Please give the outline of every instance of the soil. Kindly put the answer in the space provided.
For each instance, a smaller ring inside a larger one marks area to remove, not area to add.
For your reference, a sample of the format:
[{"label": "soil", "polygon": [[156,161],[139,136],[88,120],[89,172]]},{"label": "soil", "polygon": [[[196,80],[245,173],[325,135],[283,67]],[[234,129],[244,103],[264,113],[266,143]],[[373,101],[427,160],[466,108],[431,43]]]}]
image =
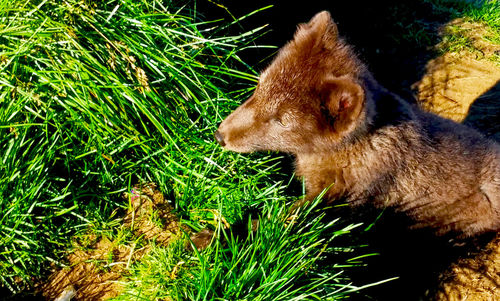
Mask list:
[{"label": "soil", "polygon": [[485,60],[477,60],[472,53],[447,53],[439,57],[430,61],[426,66],[427,72],[420,82],[416,84],[418,91],[418,99],[423,108],[459,122],[462,122],[467,116],[471,106],[475,100],[496,85],[500,78],[500,70],[495,63]]},{"label": "soil", "polygon": [[[106,300],[119,295],[122,289],[120,278],[127,273],[127,267],[135,261],[139,260],[149,251],[148,244],[142,248],[136,248],[135,244],[125,245],[117,241],[111,241],[105,237],[101,237],[89,247],[85,247],[75,242],[74,251],[67,256],[67,267],[54,270],[47,282],[39,288],[41,294],[48,300],[88,300],[93,301]],[[180,234],[180,226],[177,218],[172,212],[172,207],[164,198],[162,193],[158,191],[155,184],[149,184],[134,187],[130,192],[124,194],[124,198],[130,199],[131,205],[123,220],[123,227],[129,228],[135,237],[144,239],[148,242],[153,240],[157,244],[166,245]]]},{"label": "soil", "polygon": [[[478,129],[487,135],[500,141],[500,65],[490,59],[500,52],[500,46],[489,42],[482,37],[488,36],[488,31],[483,24],[466,22],[461,19],[457,19],[450,22],[441,29],[442,33],[446,33],[452,30],[457,32],[468,40],[474,51],[464,50],[457,53],[446,53],[428,62],[425,68],[426,72],[420,81],[412,85],[417,91],[417,100],[424,109],[459,122],[463,122]],[[438,45],[438,47],[446,47],[446,45]]]},{"label": "soil", "polygon": [[435,296],[435,300],[445,301],[448,300],[487,300],[491,301],[500,300],[500,233],[485,248],[473,256],[466,258],[460,258],[457,262],[453,263],[449,269],[440,275],[440,283],[439,288]]}]

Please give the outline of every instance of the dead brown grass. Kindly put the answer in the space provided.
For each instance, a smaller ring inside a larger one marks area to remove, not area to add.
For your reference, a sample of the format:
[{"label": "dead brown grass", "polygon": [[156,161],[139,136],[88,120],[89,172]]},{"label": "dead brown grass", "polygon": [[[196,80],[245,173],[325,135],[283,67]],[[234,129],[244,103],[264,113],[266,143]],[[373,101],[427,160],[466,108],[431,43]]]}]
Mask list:
[{"label": "dead brown grass", "polygon": [[415,86],[418,91],[418,100],[423,108],[459,122],[463,121],[467,117],[470,108],[476,99],[488,91],[500,81],[500,67],[491,61],[476,59],[471,53],[447,53],[439,57],[428,62],[425,75]]}]

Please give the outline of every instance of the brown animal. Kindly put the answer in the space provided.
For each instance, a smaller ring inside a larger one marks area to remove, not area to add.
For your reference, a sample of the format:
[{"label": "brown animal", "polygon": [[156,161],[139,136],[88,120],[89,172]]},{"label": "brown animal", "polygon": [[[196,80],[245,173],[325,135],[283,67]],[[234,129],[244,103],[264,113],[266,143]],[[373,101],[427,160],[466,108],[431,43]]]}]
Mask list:
[{"label": "brown animal", "polygon": [[296,174],[305,178],[307,193],[305,200],[313,199],[325,189],[329,188],[324,197],[329,201],[343,199],[354,205],[370,204],[378,208],[389,207],[410,217],[414,228],[432,229],[439,235],[449,234],[466,237],[500,229],[500,146],[471,128],[420,110],[386,90],[375,81],[366,67],[356,56],[351,47],[342,40],[328,12],[320,12],[309,23],[300,25],[292,41],[285,45],[271,64],[261,75],[254,94],[222,122],[215,136],[218,142],[228,150],[243,152],[266,150],[281,151],[293,154],[296,159]]}]

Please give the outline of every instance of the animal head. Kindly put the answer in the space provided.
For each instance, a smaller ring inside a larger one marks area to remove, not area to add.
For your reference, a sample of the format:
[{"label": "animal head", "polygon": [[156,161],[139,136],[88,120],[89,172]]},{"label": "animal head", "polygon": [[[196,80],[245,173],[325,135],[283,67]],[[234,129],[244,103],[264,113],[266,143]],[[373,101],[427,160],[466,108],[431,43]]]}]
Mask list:
[{"label": "animal head", "polygon": [[258,84],[252,96],[225,119],[215,134],[216,140],[227,149],[239,152],[249,152],[261,150],[270,150],[287,152],[296,154],[320,151],[341,143],[362,125],[366,109],[366,96],[360,78],[365,72],[365,67],[356,57],[350,47],[339,38],[336,24],[332,20],[330,14],[325,11],[314,16],[308,23],[299,25],[293,39],[284,46],[270,65],[260,76]]}]

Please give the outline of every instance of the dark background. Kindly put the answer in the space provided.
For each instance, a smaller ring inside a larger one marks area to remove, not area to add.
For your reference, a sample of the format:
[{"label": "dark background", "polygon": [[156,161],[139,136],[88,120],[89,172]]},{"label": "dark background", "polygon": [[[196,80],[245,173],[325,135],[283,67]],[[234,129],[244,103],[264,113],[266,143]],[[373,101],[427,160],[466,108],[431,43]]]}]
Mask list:
[{"label": "dark background", "polygon": [[[243,16],[255,10],[270,5],[274,6],[259,12],[243,21],[240,25],[241,30],[249,30],[267,24],[268,32],[256,41],[256,45],[271,45],[281,47],[292,38],[298,24],[308,22],[313,15],[323,10],[328,10],[337,24],[341,35],[352,45],[380,82],[388,88],[409,100],[414,99],[410,86],[421,78],[426,62],[437,54],[431,47],[439,42],[438,29],[440,25],[449,21],[449,13],[437,10],[430,4],[419,1],[398,1],[392,0],[370,1],[338,1],[310,0],[301,2],[281,0],[270,1],[263,0],[245,1],[225,0],[203,1],[197,3],[198,11],[203,13],[207,19],[219,19],[232,20],[231,14],[235,17]],[[268,65],[276,49],[261,48],[242,51],[241,56],[245,61],[260,71]]]}]

